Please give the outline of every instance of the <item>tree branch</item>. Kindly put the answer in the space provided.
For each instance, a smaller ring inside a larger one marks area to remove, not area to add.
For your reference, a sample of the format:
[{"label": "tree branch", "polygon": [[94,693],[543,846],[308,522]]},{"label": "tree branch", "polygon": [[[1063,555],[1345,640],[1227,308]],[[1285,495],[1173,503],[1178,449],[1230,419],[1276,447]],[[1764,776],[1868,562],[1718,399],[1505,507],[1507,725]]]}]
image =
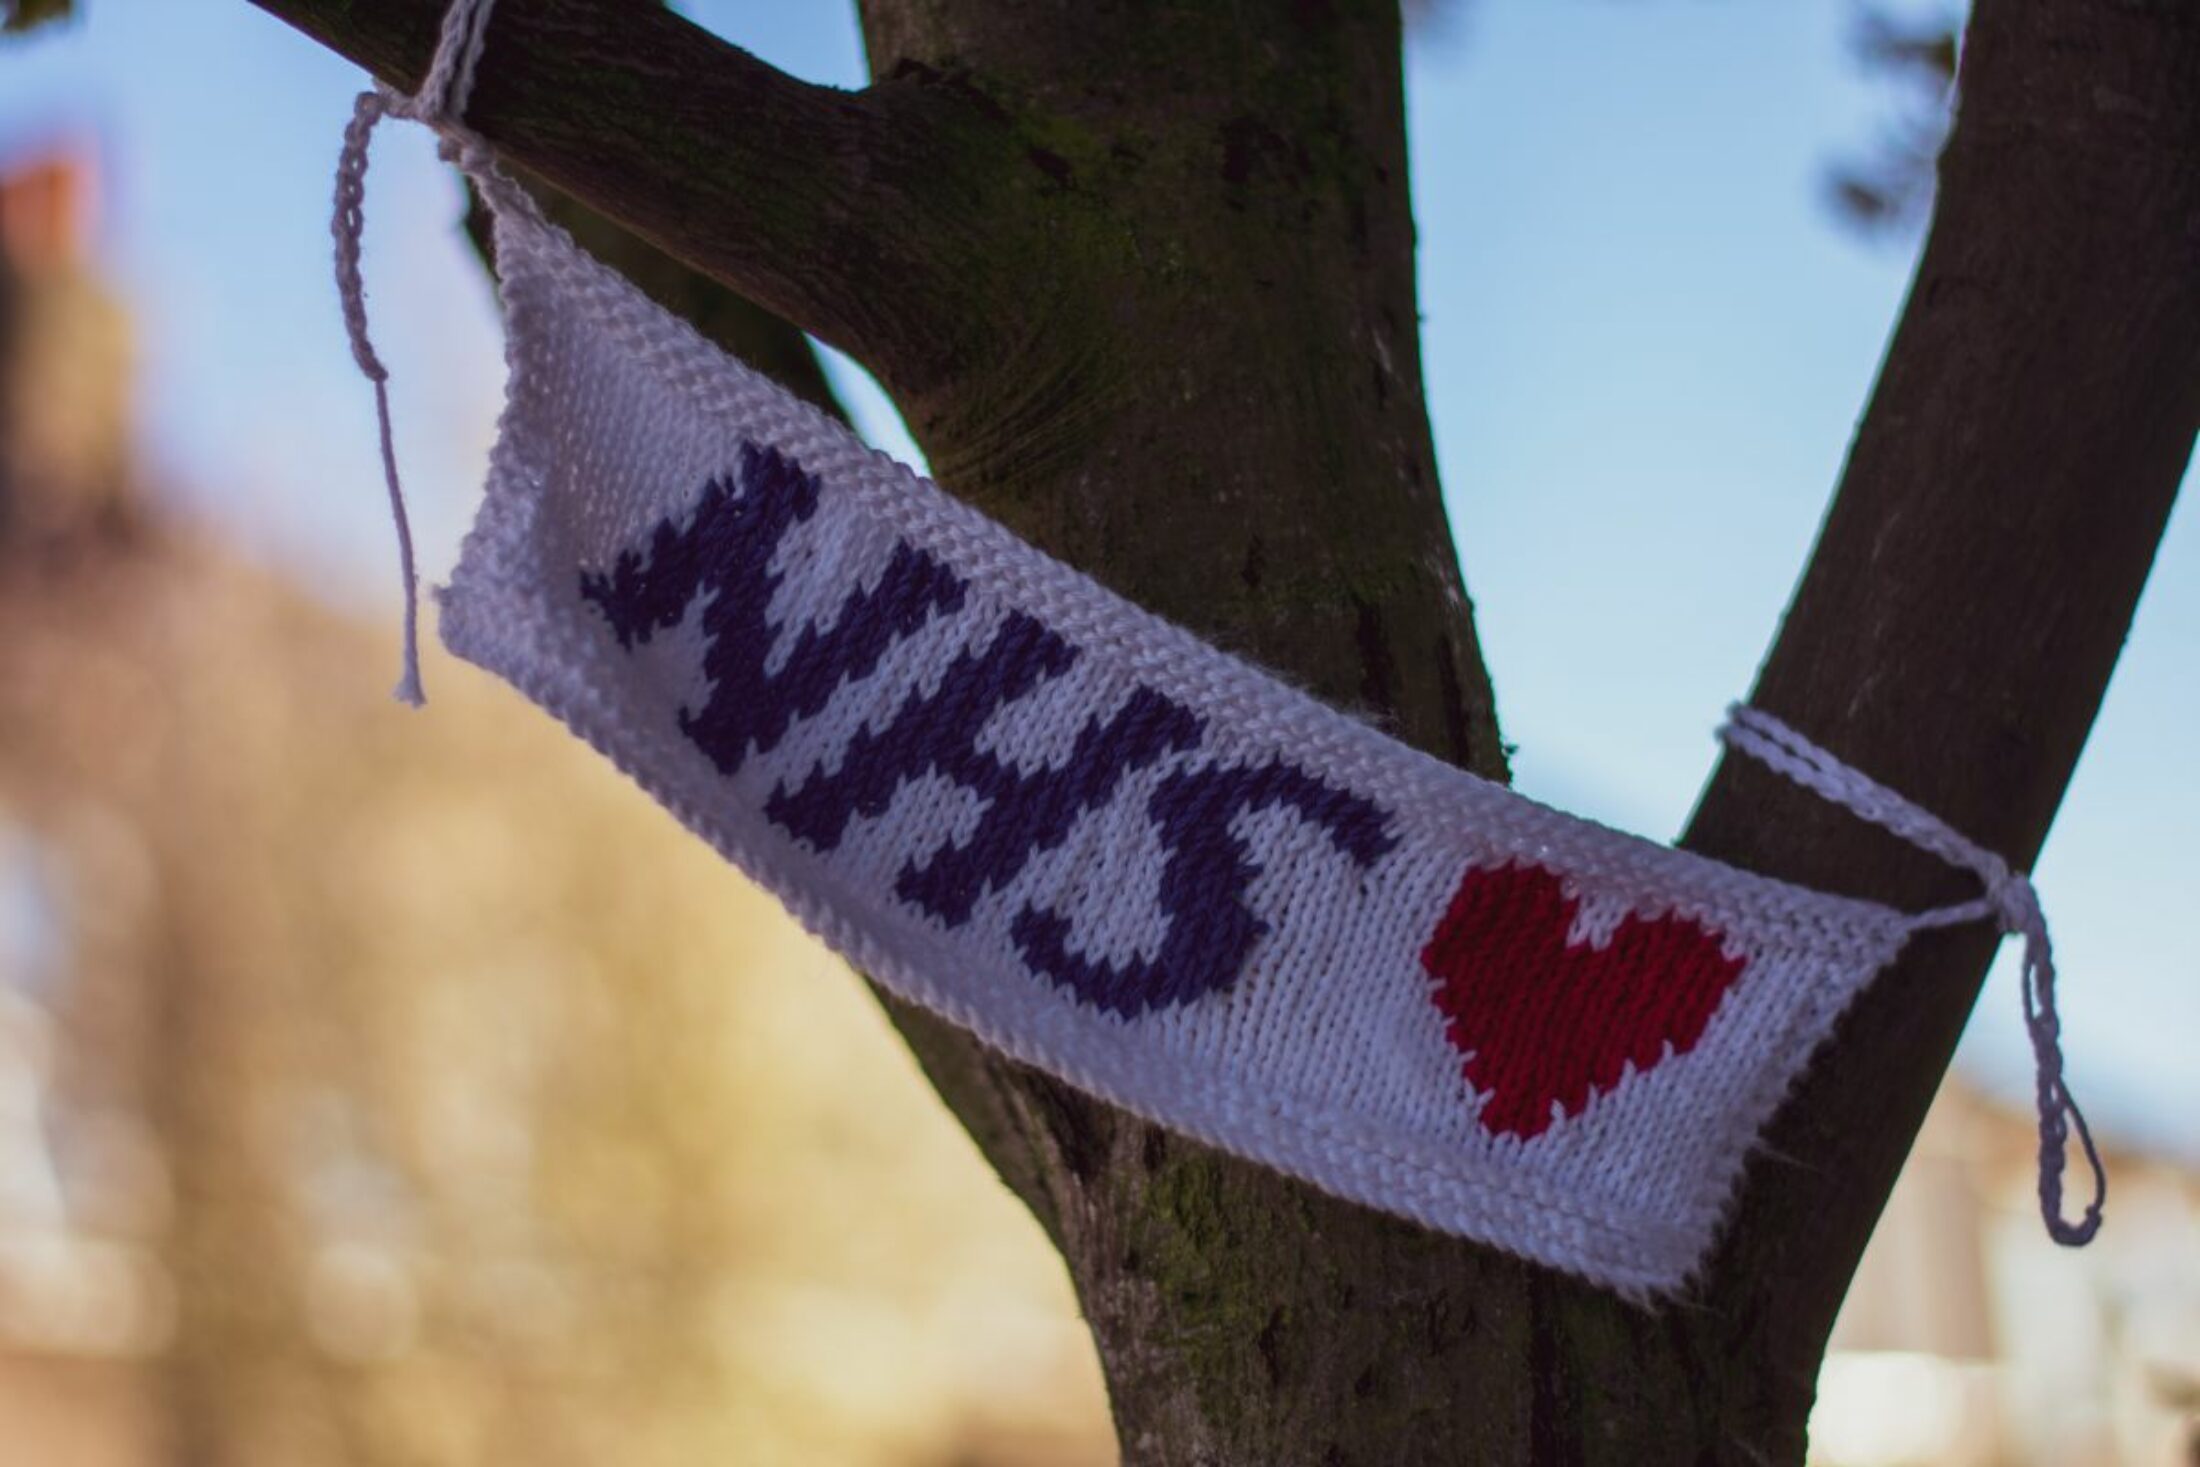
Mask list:
[{"label": "tree branch", "polygon": [[[1943,162],[1940,205],[1912,292],[1814,553],[1753,699],[2025,869],[2037,854],[2105,692],[2200,425],[2200,12],[2188,7],[1979,0],[1965,51],[1961,113]],[[1735,1352],[1770,1345],[1804,1401],[1840,1298],[1978,995],[1992,942],[1978,929],[1922,940],[1862,998],[1768,1135],[1705,1289]],[[1739,759],[1727,759],[1710,785],[1684,844],[1742,867],[1914,908],[1975,894],[1967,879]],[[2086,1074],[2081,975],[2075,1073]]]},{"label": "tree branch", "polygon": [[[863,360],[888,381],[923,388],[984,351],[985,312],[971,309],[980,196],[999,173],[982,112],[935,87],[898,86],[848,93],[791,78],[659,6],[604,0],[507,0],[494,11],[466,124],[494,144],[500,156],[788,321]],[[432,55],[445,0],[252,0],[402,91],[417,87]]]}]

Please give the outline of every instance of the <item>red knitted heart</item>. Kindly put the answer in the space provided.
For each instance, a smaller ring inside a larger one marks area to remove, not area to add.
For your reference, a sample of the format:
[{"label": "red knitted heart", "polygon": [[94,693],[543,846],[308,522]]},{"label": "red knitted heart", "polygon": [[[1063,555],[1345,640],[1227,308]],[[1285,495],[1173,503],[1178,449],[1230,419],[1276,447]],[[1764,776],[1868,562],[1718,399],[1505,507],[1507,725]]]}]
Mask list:
[{"label": "red knitted heart", "polygon": [[1436,983],[1432,998],[1448,1019],[1446,1036],[1463,1055],[1467,1079],[1488,1097],[1478,1118],[1486,1130],[1532,1139],[1552,1125],[1554,1102],[1569,1116],[1582,1112],[1592,1093],[1608,1093],[1619,1084],[1630,1061],[1639,1073],[1693,1047],[1747,960],[1725,954],[1719,936],[1694,920],[1669,913],[1650,920],[1630,913],[1602,946],[1567,942],[1580,902],[1564,893],[1558,876],[1538,865],[1468,869],[1420,960]]}]

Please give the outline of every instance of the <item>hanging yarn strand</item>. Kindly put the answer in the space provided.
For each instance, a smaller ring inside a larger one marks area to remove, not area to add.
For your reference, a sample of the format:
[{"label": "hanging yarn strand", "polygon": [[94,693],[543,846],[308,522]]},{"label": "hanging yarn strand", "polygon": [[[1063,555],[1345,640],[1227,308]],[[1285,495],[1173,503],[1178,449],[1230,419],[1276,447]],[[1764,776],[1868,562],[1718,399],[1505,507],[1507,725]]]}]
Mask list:
[{"label": "hanging yarn strand", "polygon": [[[365,178],[374,128],[385,115],[399,115],[455,132],[471,92],[494,0],[455,0],[446,12],[435,55],[417,98],[411,99],[381,85],[359,94],[345,133],[337,167],[332,225],[335,275],[352,356],[375,393],[380,453],[399,555],[403,602],[401,674],[393,693],[399,701],[418,708],[426,701],[420,673],[417,576],[413,543],[395,452],[387,369],[374,351],[368,331],[362,266]],[[448,136],[441,151],[445,157],[461,161],[460,153],[478,153],[478,145],[463,148]]]},{"label": "hanging yarn strand", "polygon": [[336,277],[345,325],[356,364],[373,385],[382,465],[399,552],[404,615],[401,676],[393,692],[398,700],[416,708],[426,702],[419,669],[417,576],[410,528],[396,460],[386,369],[374,350],[368,332],[361,266],[365,174],[373,129],[388,110],[385,98],[375,91],[359,93],[338,164],[333,225]]},{"label": "hanging yarn strand", "polygon": [[[2089,1128],[2065,1081],[2055,989],[2056,973],[2047,925],[2033,883],[1994,853],[1975,844],[1935,816],[1849,766],[1771,714],[1736,704],[1718,735],[1728,746],[1914,845],[1976,875],[1985,890],[1979,898],[1915,915],[1913,931],[1992,918],[2001,932],[2022,939],[2021,991],[2025,1024],[2034,1051],[2039,1142],[2038,1190],[2043,1218],[2051,1238],[2066,1246],[2082,1246],[2093,1239],[2101,1224],[2107,1189],[2105,1170]],[[2093,1197],[2078,1222],[2063,1216],[2063,1179],[2068,1141],[2073,1128],[2093,1174]]]}]

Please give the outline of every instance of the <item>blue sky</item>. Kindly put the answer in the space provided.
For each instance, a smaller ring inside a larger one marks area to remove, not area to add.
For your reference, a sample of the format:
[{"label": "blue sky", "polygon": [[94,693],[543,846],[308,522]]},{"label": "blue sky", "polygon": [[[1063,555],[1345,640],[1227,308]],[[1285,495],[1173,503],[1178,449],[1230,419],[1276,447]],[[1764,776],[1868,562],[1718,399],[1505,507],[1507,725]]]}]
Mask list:
[{"label": "blue sky", "polygon": [[[1659,837],[1679,829],[1714,756],[1710,734],[1727,702],[1747,689],[1821,515],[1914,263],[1908,244],[1864,244],[1834,222],[1819,186],[1828,163],[1866,148],[1897,103],[1849,60],[1854,8],[1843,0],[1768,5],[1684,0],[1476,0],[1410,50],[1411,121],[1429,392],[1444,482],[1523,790],[1562,807]],[[55,134],[92,139],[109,175],[101,251],[140,316],[145,452],[165,486],[204,518],[358,610],[395,622],[393,557],[372,439],[371,398],[351,368],[329,279],[328,202],[334,151],[361,74],[240,0],[92,0],[86,24],[0,53],[0,160]],[[2182,734],[2200,721],[2200,533],[2188,504],[2174,522],[2113,689],[2037,874],[2058,941],[2072,1082],[2108,1132],[2200,1150],[2200,1077],[2184,1041],[2200,1029],[2200,948],[2179,919],[2200,897],[2200,783],[2188,772]],[[501,388],[500,344],[488,286],[455,233],[460,195],[416,128],[386,128],[370,173],[367,278],[428,574],[448,567],[476,493]],[[701,22],[803,77],[852,86],[863,74],[850,6],[723,0],[686,7]],[[2008,953],[1965,1040],[1963,1064],[2020,1103],[2029,1072]],[[908,446],[876,390],[845,374],[866,427],[889,448]]]}]

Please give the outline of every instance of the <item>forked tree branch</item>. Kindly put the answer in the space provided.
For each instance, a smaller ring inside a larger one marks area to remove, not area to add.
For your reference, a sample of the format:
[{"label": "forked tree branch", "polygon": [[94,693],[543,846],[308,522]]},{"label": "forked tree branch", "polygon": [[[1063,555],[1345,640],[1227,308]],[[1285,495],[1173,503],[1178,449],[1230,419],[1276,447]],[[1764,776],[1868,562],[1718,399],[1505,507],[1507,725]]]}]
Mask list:
[{"label": "forked tree branch", "polygon": [[[1371,25],[1380,3],[1126,16],[1102,6],[1077,27],[1013,0],[875,0],[866,7],[874,56],[971,68],[992,94],[909,75],[850,96],[795,83],[654,8],[587,0],[508,0],[493,25],[472,121],[508,158],[879,369],[954,490],[1150,607],[1287,671],[1335,702],[1359,696],[1392,713],[1401,738],[1493,770],[1495,726],[1444,532],[1420,397],[1396,96],[1395,37]],[[2200,420],[2200,12],[2090,0],[1979,0],[1933,236],[1830,518],[1761,679],[1757,701],[2022,865],[2036,853],[2105,688]],[[1659,1317],[1491,1251],[1392,1223],[1111,1113],[917,1021],[918,1049],[997,1164],[1055,1230],[1086,1300],[1133,1461],[1795,1460],[1830,1319],[1977,993],[1990,942],[1971,930],[1927,939],[1868,992],[1775,1123],[1697,1296]],[[1753,769],[1730,763],[1710,786],[1686,843],[1747,868],[1916,907],[1966,894],[1961,879]],[[402,87],[423,71],[444,0],[255,0]],[[1004,94],[1064,123],[1056,134],[996,126]]]},{"label": "forked tree branch", "polygon": [[[1964,50],[1960,116],[1943,160],[1940,197],[1928,247],[1821,535],[1753,698],[2024,869],[2037,855],[2113,671],[2200,426],[2200,11],[2190,6],[1979,0]],[[1771,1129],[1704,1290],[1733,1352],[1772,1348],[1804,1399],[1842,1293],[1980,990],[1991,938],[1979,929],[1921,940],[1863,996]],[[1684,843],[1729,862],[1812,885],[1916,908],[1977,894],[1974,883],[1742,760],[1728,759],[1710,786]],[[2100,1067],[2086,1045],[2087,979],[2071,974],[2075,1089]],[[2090,1196],[2091,1179],[2073,1159],[2071,1214]]]}]

